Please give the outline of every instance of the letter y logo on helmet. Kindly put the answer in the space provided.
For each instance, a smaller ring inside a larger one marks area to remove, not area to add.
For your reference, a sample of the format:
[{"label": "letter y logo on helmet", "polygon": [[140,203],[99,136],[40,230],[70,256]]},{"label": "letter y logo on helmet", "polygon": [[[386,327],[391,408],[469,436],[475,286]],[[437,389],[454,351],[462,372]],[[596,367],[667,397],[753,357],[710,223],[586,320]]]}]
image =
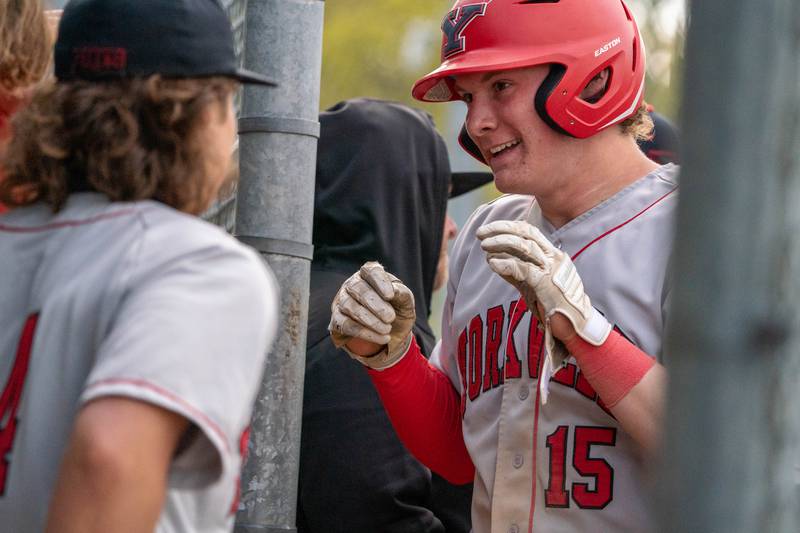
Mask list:
[{"label": "letter y logo on helmet", "polygon": [[441,55],[443,59],[465,50],[465,37],[462,35],[467,26],[478,16],[483,16],[486,10],[487,2],[461,6],[449,12],[445,17],[442,23],[442,29],[444,36]]},{"label": "letter y logo on helmet", "polygon": [[[555,131],[577,138],[587,138],[635,114],[642,103],[645,77],[645,49],[634,17],[623,0],[457,0],[442,22],[441,65],[414,83],[412,95],[421,101],[442,102],[461,99],[454,87],[459,75],[494,72],[548,65],[550,72],[531,99],[537,114]],[[593,78],[604,71],[608,73],[606,86],[601,94],[589,101],[580,96]],[[469,153],[480,160],[480,153],[467,143],[462,144]],[[469,140],[466,131],[462,138]]]}]

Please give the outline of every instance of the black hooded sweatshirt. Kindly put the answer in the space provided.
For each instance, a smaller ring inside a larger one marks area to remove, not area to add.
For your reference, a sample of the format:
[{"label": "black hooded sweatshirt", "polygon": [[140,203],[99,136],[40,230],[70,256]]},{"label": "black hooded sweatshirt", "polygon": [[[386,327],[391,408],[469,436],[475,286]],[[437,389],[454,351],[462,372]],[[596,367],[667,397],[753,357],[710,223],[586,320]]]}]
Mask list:
[{"label": "black hooded sweatshirt", "polygon": [[[312,270],[334,272],[350,276],[366,261],[376,260],[405,283],[415,296],[418,336],[422,335],[425,348],[433,348],[434,338],[428,322],[433,285],[442,238],[450,178],[450,168],[445,144],[427,113],[398,104],[374,100],[360,99],[341,102],[320,115],[321,133],[318,150],[313,233],[314,253]],[[309,322],[309,347],[327,335],[328,316],[317,324],[315,315]]]},{"label": "black hooded sweatshirt", "polygon": [[311,273],[298,516],[300,533],[381,533],[468,532],[471,487],[451,487],[412,458],[398,440],[363,367],[334,346],[327,331],[331,303],[340,285],[366,261],[377,261],[406,284],[415,296],[417,320],[413,331],[424,353],[429,356],[435,342],[428,320],[435,273],[441,247],[450,179],[450,168],[445,144],[428,114],[399,104],[360,98],[339,103],[320,115],[321,133],[318,147],[313,238],[315,249]]}]

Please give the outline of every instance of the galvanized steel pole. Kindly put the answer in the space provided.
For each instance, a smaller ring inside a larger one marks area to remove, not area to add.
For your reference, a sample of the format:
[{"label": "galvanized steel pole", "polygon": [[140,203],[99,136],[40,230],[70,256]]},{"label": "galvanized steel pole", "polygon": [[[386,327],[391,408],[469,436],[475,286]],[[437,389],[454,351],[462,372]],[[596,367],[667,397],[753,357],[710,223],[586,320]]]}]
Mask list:
[{"label": "galvanized steel pole", "polygon": [[665,353],[670,379],[664,458],[660,483],[661,532],[800,532],[798,487],[800,458],[800,179],[798,124],[800,120],[800,4],[795,0],[704,0],[691,3],[682,118],[684,166],[682,171],[671,320]]},{"label": "galvanized steel pole", "polygon": [[236,521],[236,533],[295,531],[297,488],[310,262],[316,151],[319,129],[318,118],[324,2],[316,0],[249,0],[246,17],[245,67],[276,78],[281,87],[268,89],[249,87],[245,89],[239,126],[241,176],[238,195],[236,233],[241,240],[259,250],[273,269],[281,287],[282,319],[279,338],[270,352],[252,423],[248,457],[243,473],[241,506]]}]

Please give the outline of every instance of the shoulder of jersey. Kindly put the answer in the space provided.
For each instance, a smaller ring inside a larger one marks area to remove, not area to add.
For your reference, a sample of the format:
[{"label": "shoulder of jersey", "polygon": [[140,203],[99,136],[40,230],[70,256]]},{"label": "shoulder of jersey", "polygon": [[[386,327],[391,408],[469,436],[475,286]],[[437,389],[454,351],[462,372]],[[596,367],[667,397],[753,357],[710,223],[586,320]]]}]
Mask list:
[{"label": "shoulder of jersey", "polygon": [[193,247],[211,242],[236,245],[236,241],[222,229],[197,217],[178,211],[170,207],[155,201],[138,202],[137,217],[141,224],[143,230],[155,238],[159,239],[180,238],[180,242],[175,242],[174,246],[178,248],[187,247]]},{"label": "shoulder of jersey", "polygon": [[474,230],[483,225],[496,220],[517,220],[524,219],[533,201],[533,196],[514,194],[504,194],[493,200],[478,207],[470,216],[464,225],[464,229],[471,228],[471,233],[474,237]]},{"label": "shoulder of jersey", "polygon": [[196,252],[211,251],[232,257],[239,256],[244,260],[262,265],[260,258],[253,250],[242,244],[222,229],[197,217],[183,213],[154,201],[144,201],[138,210],[137,217],[143,227],[143,252],[151,256],[157,255],[161,262]]},{"label": "shoulder of jersey", "polygon": [[655,171],[659,179],[676,186],[680,185],[679,184],[680,166],[673,163],[667,163]]},{"label": "shoulder of jersey", "polygon": [[281,292],[274,275],[255,250],[241,243],[222,229],[197,217],[183,213],[155,201],[147,201],[140,204],[139,219],[144,226],[144,232],[140,239],[135,261],[137,274],[144,277],[156,275],[169,265],[180,264],[191,264],[193,269],[202,265],[203,275],[229,283],[233,274],[236,285],[247,288],[250,300],[257,293],[262,295],[264,299],[277,305],[277,295]]}]

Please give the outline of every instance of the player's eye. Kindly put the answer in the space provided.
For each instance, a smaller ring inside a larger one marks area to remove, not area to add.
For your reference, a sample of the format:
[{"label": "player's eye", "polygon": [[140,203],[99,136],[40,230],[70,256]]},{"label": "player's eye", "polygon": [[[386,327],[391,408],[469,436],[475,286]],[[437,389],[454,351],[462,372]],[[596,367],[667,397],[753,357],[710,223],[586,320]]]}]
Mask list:
[{"label": "player's eye", "polygon": [[512,84],[506,81],[495,81],[492,85],[493,90],[496,92],[500,92],[510,87],[511,85]]},{"label": "player's eye", "polygon": [[472,94],[463,92],[459,94],[460,99],[466,103],[471,103],[472,99]]}]

